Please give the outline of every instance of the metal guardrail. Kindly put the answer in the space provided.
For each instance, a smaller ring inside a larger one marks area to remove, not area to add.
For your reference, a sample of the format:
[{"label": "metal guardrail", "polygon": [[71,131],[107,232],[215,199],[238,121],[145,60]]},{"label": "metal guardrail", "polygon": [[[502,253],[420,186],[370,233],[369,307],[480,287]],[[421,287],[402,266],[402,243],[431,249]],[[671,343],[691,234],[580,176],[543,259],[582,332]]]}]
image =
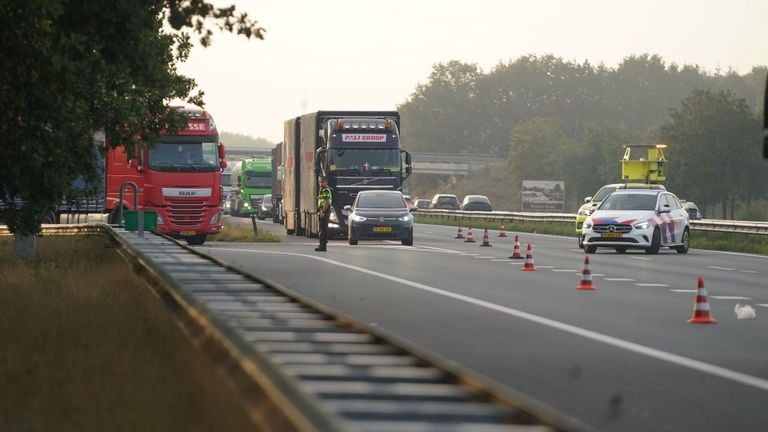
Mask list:
[{"label": "metal guardrail", "polygon": [[[495,211],[491,212],[463,211],[428,209],[419,209],[416,214],[432,217],[450,217],[466,219],[501,221],[526,221],[575,223],[576,214],[524,212],[515,212]],[[768,222],[756,221],[714,220],[690,220],[691,227],[695,230],[729,233],[768,235]]]},{"label": "metal guardrail", "polygon": [[416,152],[411,155],[414,162],[437,162],[456,163],[479,162],[494,162],[503,160],[503,158],[499,158],[491,155],[475,154],[445,153],[436,153]]},{"label": "metal guardrail", "polygon": [[411,343],[343,315],[274,283],[240,271],[176,240],[149,233],[144,237],[103,224],[85,225],[43,225],[43,235],[105,233],[136,274],[143,278],[176,317],[185,331],[202,353],[208,356],[240,391],[247,412],[261,431],[358,431],[362,432],[472,430],[494,432],[518,430],[555,431],[588,431],[590,427],[514,391],[503,389],[448,360],[424,351]]}]

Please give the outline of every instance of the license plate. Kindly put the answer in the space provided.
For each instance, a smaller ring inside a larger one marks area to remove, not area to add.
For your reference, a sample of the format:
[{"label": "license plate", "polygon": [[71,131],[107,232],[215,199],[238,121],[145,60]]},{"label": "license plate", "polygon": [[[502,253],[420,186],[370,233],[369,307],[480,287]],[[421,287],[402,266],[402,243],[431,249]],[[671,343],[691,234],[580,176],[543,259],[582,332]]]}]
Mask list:
[{"label": "license plate", "polygon": [[181,231],[180,234],[182,236],[193,236],[197,234],[197,232],[195,231]]},{"label": "license plate", "polygon": [[374,227],[373,230],[373,232],[391,232],[392,228],[390,227]]},{"label": "license plate", "polygon": [[603,237],[608,238],[621,238],[623,234],[619,232],[606,232],[602,234]]}]

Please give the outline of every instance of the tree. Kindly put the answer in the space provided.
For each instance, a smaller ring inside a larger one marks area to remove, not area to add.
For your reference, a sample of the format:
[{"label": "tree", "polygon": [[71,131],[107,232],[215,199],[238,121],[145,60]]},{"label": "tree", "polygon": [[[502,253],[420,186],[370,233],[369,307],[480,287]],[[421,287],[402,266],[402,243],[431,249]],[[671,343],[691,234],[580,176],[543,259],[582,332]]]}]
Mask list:
[{"label": "tree", "polygon": [[427,84],[419,84],[410,99],[399,107],[403,119],[402,132],[403,136],[408,136],[411,150],[419,152],[456,153],[473,152],[482,152],[478,145],[481,139],[479,131],[480,115],[476,100],[476,82],[481,73],[476,65],[452,61],[445,64],[441,63],[434,65]]},{"label": "tree", "polygon": [[47,212],[71,191],[71,183],[80,175],[92,181],[97,174],[93,142],[93,131],[103,130],[110,136],[112,145],[125,145],[129,150],[149,143],[163,130],[175,131],[185,120],[168,105],[176,99],[203,106],[203,92],[194,93],[195,81],[177,73],[176,64],[186,60],[193,44],[189,31],[199,34],[202,46],[210,45],[213,26],[221,30],[262,39],[264,30],[244,13],[236,16],[234,7],[216,8],[203,0],[119,0],[108,2],[77,2],[62,0],[34,0],[24,1],[0,0],[0,50],[3,54],[3,66],[0,70],[0,135],[4,143],[0,147],[0,202],[4,209],[2,217],[12,232],[22,236],[37,235]]},{"label": "tree", "polygon": [[[564,160],[562,158],[563,149],[574,144],[564,136],[559,119],[543,118],[536,117],[513,128],[510,135],[510,148],[507,161],[511,187],[518,192],[520,191],[523,180],[564,180],[563,175]],[[521,202],[521,196],[519,192],[518,198],[517,202]]]},{"label": "tree", "polygon": [[707,90],[696,89],[675,109],[671,111],[670,120],[661,127],[662,139],[669,144],[668,155],[670,162],[667,171],[669,179],[668,187],[682,197],[696,202],[705,208],[720,203],[722,217],[734,217],[734,207],[737,200],[749,201],[765,195],[766,175],[758,144],[760,137],[760,125],[755,115],[744,99],[737,98],[731,91],[714,92]]}]

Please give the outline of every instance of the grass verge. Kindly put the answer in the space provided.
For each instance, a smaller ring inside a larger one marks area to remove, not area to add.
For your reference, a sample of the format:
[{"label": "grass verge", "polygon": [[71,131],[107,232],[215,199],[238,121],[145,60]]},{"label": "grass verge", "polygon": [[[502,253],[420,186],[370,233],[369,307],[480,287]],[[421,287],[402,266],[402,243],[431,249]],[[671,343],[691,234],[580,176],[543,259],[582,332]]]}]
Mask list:
[{"label": "grass verge", "polygon": [[12,238],[0,238],[0,338],[3,342],[0,362],[0,430],[25,431],[237,431],[254,429],[237,398],[204,357],[198,353],[162,304],[101,236],[38,237],[38,257],[28,262],[17,260],[14,255]]},{"label": "grass verge", "polygon": [[226,217],[222,222],[222,230],[214,237],[211,240],[227,242],[279,242],[281,241],[280,237],[264,229],[258,230],[258,234],[254,234],[254,230],[249,220],[249,226],[236,225],[232,223]]},{"label": "grass verge", "polygon": [[[693,230],[691,234],[691,248],[749,253],[768,255],[768,236],[755,234],[722,233],[697,230]],[[576,234],[573,223],[548,222],[506,221],[504,230],[514,232],[529,232],[574,237],[574,247],[576,243]],[[500,222],[492,220],[467,219],[451,216],[436,217],[420,215],[415,215],[417,223],[457,226],[461,224],[464,229],[469,224],[475,229],[500,229]]]}]

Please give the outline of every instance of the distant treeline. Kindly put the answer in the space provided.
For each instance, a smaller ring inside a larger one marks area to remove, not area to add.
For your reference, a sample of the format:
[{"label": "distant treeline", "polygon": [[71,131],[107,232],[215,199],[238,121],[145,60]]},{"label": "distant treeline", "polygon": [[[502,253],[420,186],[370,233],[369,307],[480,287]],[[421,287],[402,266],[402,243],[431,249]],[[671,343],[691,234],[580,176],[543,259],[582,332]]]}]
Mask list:
[{"label": "distant treeline", "polygon": [[262,138],[254,138],[248,135],[226,132],[220,132],[220,141],[227,147],[248,148],[272,148],[277,144]]},{"label": "distant treeline", "polygon": [[[562,180],[566,182],[566,206],[573,207],[603,184],[620,181],[620,163],[624,144],[637,143],[668,142],[667,187],[682,197],[696,202],[707,211],[717,209],[723,217],[734,217],[734,208],[768,197],[768,170],[760,155],[761,126],[758,117],[768,68],[761,66],[742,76],[732,71],[709,73],[697,66],[666,64],[660,56],[644,54],[625,58],[616,68],[567,61],[553,56],[525,56],[496,66],[485,74],[476,65],[452,61],[435,65],[427,83],[418,85],[411,97],[399,107],[402,118],[402,134],[408,150],[415,152],[466,153],[489,154],[508,159],[503,175],[489,185],[504,183],[505,202],[519,203],[521,180]],[[430,187],[441,186],[418,176],[416,182],[428,182]],[[413,184],[412,188],[424,190],[425,185]]]}]

